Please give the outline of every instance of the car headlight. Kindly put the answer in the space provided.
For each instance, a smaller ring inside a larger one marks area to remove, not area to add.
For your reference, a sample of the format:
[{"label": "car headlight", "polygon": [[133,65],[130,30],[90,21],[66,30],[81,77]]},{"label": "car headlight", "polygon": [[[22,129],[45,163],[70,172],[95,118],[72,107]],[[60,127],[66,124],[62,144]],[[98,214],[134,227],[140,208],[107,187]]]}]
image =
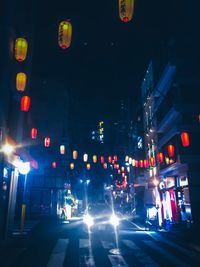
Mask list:
[{"label": "car headlight", "polygon": [[110,223],[115,227],[117,227],[119,224],[119,218],[114,214],[113,214],[110,219]]},{"label": "car headlight", "polygon": [[87,224],[88,227],[90,227],[94,224],[94,220],[93,220],[92,216],[91,216],[88,214],[86,214],[85,216],[84,214],[83,221],[86,225]]}]

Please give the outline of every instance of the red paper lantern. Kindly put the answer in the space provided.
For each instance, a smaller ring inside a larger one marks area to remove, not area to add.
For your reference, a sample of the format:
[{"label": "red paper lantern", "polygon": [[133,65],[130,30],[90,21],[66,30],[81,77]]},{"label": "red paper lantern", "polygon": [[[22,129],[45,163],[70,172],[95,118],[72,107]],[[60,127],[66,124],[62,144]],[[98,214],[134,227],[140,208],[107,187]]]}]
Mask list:
[{"label": "red paper lantern", "polygon": [[174,146],[171,144],[169,144],[167,148],[169,157],[174,157],[175,151]]},{"label": "red paper lantern", "polygon": [[100,159],[101,164],[103,164],[105,161],[103,156],[101,156]]},{"label": "red paper lantern", "polygon": [[107,163],[104,163],[103,165],[104,169],[107,169]]},{"label": "red paper lantern", "polygon": [[50,145],[50,138],[49,137],[45,137],[44,141],[44,145],[45,147],[49,147]]},{"label": "red paper lantern", "polygon": [[159,163],[163,163],[164,161],[164,154],[161,152],[159,152],[157,156],[158,158]]},{"label": "red paper lantern", "polygon": [[190,138],[188,133],[186,132],[182,132],[181,134],[181,138],[182,144],[184,147],[188,147],[190,144]]},{"label": "red paper lantern", "polygon": [[155,161],[154,157],[150,157],[150,164],[151,166],[155,166]]},{"label": "red paper lantern", "polygon": [[112,157],[110,155],[108,158],[108,162],[111,163],[112,163]]},{"label": "red paper lantern", "polygon": [[36,128],[32,128],[31,131],[31,137],[32,139],[36,139],[37,137],[37,129]]},{"label": "red paper lantern", "polygon": [[56,168],[57,165],[55,161],[53,162],[52,163],[52,168]]},{"label": "red paper lantern", "polygon": [[135,160],[135,167],[139,167],[139,161],[137,160]]},{"label": "red paper lantern", "polygon": [[140,160],[139,162],[140,168],[143,168],[144,164],[143,165],[143,160]]},{"label": "red paper lantern", "polygon": [[144,167],[147,168],[148,168],[148,160],[146,158],[144,161]]},{"label": "red paper lantern", "polygon": [[28,112],[30,107],[30,97],[28,96],[23,96],[21,99],[21,110],[25,112]]},{"label": "red paper lantern", "polygon": [[117,154],[116,156],[115,154],[113,158],[116,163],[118,160]]}]

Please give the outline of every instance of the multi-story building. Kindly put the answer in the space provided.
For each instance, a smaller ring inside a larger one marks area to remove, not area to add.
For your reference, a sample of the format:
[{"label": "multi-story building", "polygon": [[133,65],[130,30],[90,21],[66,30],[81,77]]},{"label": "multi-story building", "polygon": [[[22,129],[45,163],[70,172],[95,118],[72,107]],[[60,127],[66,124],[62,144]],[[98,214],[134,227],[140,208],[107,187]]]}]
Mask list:
[{"label": "multi-story building", "polygon": [[151,203],[150,207],[156,207],[155,212],[160,225],[167,220],[172,223],[191,222],[195,225],[199,225],[200,220],[200,216],[198,212],[199,200],[197,196],[200,191],[198,177],[200,173],[199,162],[200,161],[198,135],[200,130],[198,117],[199,115],[198,83],[194,78],[186,72],[183,75],[179,65],[169,62],[164,66],[159,69],[159,78],[155,80],[156,67],[154,63],[150,62],[149,66],[142,85],[142,93],[144,117],[144,126],[146,154],[149,164],[148,175],[148,189],[151,196],[146,201]]}]

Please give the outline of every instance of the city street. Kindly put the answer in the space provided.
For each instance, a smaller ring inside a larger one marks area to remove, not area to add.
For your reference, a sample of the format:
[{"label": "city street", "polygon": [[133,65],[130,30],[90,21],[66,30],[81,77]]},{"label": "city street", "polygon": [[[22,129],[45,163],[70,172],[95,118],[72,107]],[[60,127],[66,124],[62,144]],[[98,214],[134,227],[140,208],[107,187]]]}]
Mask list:
[{"label": "city street", "polygon": [[200,262],[200,258],[198,250],[200,248],[182,242],[175,237],[163,234],[162,232],[145,231],[135,224],[131,222],[125,221],[121,224],[119,234],[116,240],[114,233],[103,232],[99,232],[89,235],[84,232],[82,228],[82,222],[79,220],[75,220],[68,223],[60,221],[49,221],[37,226],[34,231],[27,236],[23,240],[16,238],[15,248],[11,254],[8,250],[4,256],[4,261],[2,267],[12,266],[29,267],[35,266],[40,267],[60,267],[65,266],[82,267],[86,266],[90,267],[95,266],[99,267],[102,266],[108,267],[149,266],[199,266]]}]

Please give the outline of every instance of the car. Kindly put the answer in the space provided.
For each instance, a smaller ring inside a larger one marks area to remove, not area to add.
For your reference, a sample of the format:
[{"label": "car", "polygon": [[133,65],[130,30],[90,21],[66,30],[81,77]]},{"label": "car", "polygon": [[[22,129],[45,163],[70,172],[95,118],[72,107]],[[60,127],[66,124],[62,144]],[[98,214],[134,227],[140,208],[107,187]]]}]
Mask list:
[{"label": "car", "polygon": [[115,212],[108,204],[99,202],[101,203],[99,203],[89,204],[86,209],[84,213],[83,218],[84,230],[91,232],[100,231],[117,231],[120,223],[119,215],[118,217],[115,213]]}]

